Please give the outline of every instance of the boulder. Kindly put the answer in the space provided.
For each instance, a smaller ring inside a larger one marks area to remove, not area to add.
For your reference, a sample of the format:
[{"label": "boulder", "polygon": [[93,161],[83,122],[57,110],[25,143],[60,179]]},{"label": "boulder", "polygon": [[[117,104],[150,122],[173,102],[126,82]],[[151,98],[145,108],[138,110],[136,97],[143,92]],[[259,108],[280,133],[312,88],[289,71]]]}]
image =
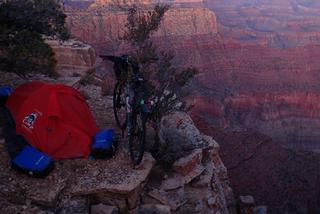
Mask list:
[{"label": "boulder", "polygon": [[162,204],[170,207],[173,212],[179,208],[179,213],[189,212],[191,210],[200,213],[234,213],[234,202],[232,190],[229,185],[227,171],[219,156],[219,146],[212,137],[204,135],[196,128],[191,119],[186,113],[180,112],[176,112],[164,118],[161,122],[160,138],[165,142],[168,148],[164,155],[174,155],[174,160],[172,167],[172,172],[163,177],[162,183],[147,194]]},{"label": "boulder", "polygon": [[[159,133],[161,143],[165,148],[161,155],[161,159],[167,162],[168,164],[173,163],[179,159],[188,155],[193,152],[193,150],[200,148],[205,148],[208,146],[208,142],[196,127],[188,114],[184,112],[175,112],[175,113],[164,117],[161,122],[161,127]],[[188,173],[188,170],[186,166],[187,164],[183,164],[183,162],[188,162],[188,160],[183,160],[183,158],[176,168],[178,170],[187,170],[183,173]],[[194,165],[199,158],[196,154],[194,157]],[[191,156],[188,158],[192,158]]]}]

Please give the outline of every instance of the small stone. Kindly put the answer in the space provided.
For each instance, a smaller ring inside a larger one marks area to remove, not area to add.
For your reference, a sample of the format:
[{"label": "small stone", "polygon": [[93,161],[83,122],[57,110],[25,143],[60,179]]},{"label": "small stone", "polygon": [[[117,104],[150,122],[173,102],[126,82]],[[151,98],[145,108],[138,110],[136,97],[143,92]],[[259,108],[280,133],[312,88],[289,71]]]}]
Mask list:
[{"label": "small stone", "polygon": [[217,202],[217,197],[210,196],[207,201],[207,202],[210,207],[214,206]]},{"label": "small stone", "polygon": [[253,196],[247,195],[249,196],[241,196],[239,197],[240,201],[240,203],[244,205],[251,206],[255,204],[255,202]]}]

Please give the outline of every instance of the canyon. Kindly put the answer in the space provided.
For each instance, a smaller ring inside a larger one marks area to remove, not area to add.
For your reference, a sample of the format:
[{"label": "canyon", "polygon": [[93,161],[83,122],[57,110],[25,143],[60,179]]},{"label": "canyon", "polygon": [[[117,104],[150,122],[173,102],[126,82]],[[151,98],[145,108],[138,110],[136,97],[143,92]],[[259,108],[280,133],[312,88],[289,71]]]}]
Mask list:
[{"label": "canyon", "polygon": [[[201,71],[194,82],[195,100],[188,100],[195,105],[193,111],[203,115],[203,120],[208,120],[219,126],[237,129],[241,126],[236,126],[234,115],[238,108],[233,109],[226,101],[233,98],[237,99],[245,94],[265,93],[265,96],[286,96],[296,100],[297,94],[301,95],[300,100],[304,100],[304,94],[295,92],[308,92],[317,93],[320,88],[320,74],[318,64],[318,55],[320,48],[320,34],[317,30],[317,21],[320,17],[314,15],[320,9],[318,5],[304,3],[283,1],[246,4],[242,2],[223,3],[225,1],[205,1],[196,6],[192,3],[186,3],[182,6],[174,2],[172,8],[168,11],[160,28],[153,37],[155,43],[163,49],[171,49],[175,55],[175,64],[179,67],[192,66],[196,67]],[[119,9],[113,9],[111,1],[91,1],[91,5],[84,9],[80,7],[71,7],[75,5],[70,3],[67,11],[68,22],[72,35],[93,46],[98,54],[118,54],[130,51],[127,43],[118,39],[123,35],[126,21],[126,13]],[[294,148],[305,140],[313,146],[303,148],[309,150],[320,149],[320,143],[317,147],[317,118],[313,118],[313,113],[295,114],[296,106],[286,103],[287,108],[292,108],[290,115],[285,116],[280,112],[275,113],[272,120],[266,118],[256,123],[262,133],[272,136],[284,145]],[[203,110],[201,105],[196,105],[200,98],[214,109],[221,109],[219,117],[215,114],[206,114]],[[256,107],[248,104],[245,112],[253,110],[252,114],[247,114],[249,118],[258,111]],[[287,134],[270,131],[276,127],[282,127]],[[259,103],[265,109],[272,104],[272,100]],[[297,126],[310,127],[305,129],[302,128],[295,139]],[[319,111],[319,107],[311,109],[304,109],[304,111]],[[250,128],[247,122],[242,122],[241,127]],[[293,136],[294,140],[289,137],[292,144],[288,143],[288,135]],[[212,11],[206,8],[200,4],[208,6]],[[282,115],[277,121],[276,115]],[[143,2],[145,6],[151,2]],[[276,107],[269,111],[277,111]],[[279,125],[272,125],[275,121]],[[246,117],[242,114],[241,118]],[[310,120],[313,125],[309,124]]]},{"label": "canyon", "polygon": [[[319,160],[318,153],[320,149],[319,134],[320,120],[320,71],[319,67],[320,39],[320,3],[306,0],[261,0],[257,1],[251,0],[207,0],[187,2],[169,1],[172,5],[161,26],[152,39],[161,49],[172,50],[175,55],[174,63],[179,68],[190,66],[196,67],[201,71],[189,86],[192,90],[192,95],[187,98],[187,102],[192,106],[191,115],[200,130],[217,139],[224,154],[222,158],[228,168],[232,187],[237,195],[246,193],[254,195],[260,205],[266,203],[272,213],[317,213],[320,209],[318,205],[320,191],[317,186],[319,182]],[[74,3],[66,3],[69,26],[73,36],[92,45],[99,54],[122,54],[130,50],[127,43],[119,39],[123,34],[126,18],[126,13],[108,1],[87,1],[86,6]],[[141,2],[142,7],[150,8],[150,1]]]}]

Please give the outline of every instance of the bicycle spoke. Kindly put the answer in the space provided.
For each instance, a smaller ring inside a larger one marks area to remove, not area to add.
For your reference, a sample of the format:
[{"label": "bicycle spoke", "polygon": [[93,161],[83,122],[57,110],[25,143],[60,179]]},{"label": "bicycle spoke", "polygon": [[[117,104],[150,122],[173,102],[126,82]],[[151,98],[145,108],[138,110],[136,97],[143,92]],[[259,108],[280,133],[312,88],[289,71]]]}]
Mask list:
[{"label": "bicycle spoke", "polygon": [[133,128],[133,132],[130,136],[129,134],[129,145],[131,158],[134,164],[137,165],[141,162],[143,155],[144,151],[145,137],[145,125],[141,119],[140,115],[138,115],[133,119],[135,120],[133,123],[134,127]]},{"label": "bicycle spoke", "polygon": [[124,87],[122,83],[117,83],[114,90],[113,101],[114,117],[115,115],[116,122],[119,128],[123,129],[125,127],[126,121],[126,117],[125,102],[125,98],[123,87]]}]

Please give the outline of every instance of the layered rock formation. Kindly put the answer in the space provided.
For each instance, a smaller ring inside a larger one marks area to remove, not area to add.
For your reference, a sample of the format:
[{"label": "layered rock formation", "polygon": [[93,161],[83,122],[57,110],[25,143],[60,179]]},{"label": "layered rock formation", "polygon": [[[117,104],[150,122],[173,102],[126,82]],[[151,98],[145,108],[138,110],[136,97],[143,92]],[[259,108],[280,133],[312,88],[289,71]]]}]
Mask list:
[{"label": "layered rock formation", "polygon": [[310,43],[319,44],[319,18],[318,14],[320,9],[319,4],[314,1],[278,0],[280,1],[231,1],[227,2],[219,0],[205,0],[206,5],[214,10],[219,16],[220,31],[227,37],[231,37],[244,42],[252,41],[256,43],[266,44],[270,47],[287,48],[293,47],[299,45],[304,45]]},{"label": "layered rock formation", "polygon": [[[202,67],[202,72],[198,78],[199,82],[197,90],[202,95],[194,100],[194,114],[199,122],[207,122],[222,127],[227,127],[235,129],[241,128],[253,128],[271,136],[276,140],[291,148],[310,150],[318,150],[320,146],[317,142],[319,122],[316,113],[319,109],[316,105],[305,107],[309,99],[316,103],[319,90],[318,54],[320,49],[319,42],[320,27],[314,26],[313,30],[306,30],[310,24],[320,18],[305,11],[297,10],[299,2],[291,1],[263,2],[255,3],[236,1],[231,4],[220,1],[207,1],[215,10],[219,17],[219,30],[223,38],[215,38],[208,49],[211,54],[207,59],[209,63]],[[235,105],[230,105],[230,100],[241,100],[242,103],[246,102],[247,107],[240,108]],[[287,97],[280,101],[269,97]],[[196,105],[199,99],[206,103],[206,107],[202,104]],[[268,115],[273,114],[272,119],[262,119]],[[268,24],[272,29],[266,30]],[[214,96],[216,101],[211,101]]]},{"label": "layered rock formation", "polygon": [[291,93],[273,93],[242,94],[235,97],[227,97],[225,100],[226,110],[226,116],[232,124],[231,126],[245,127],[256,130],[267,135],[272,136],[275,141],[283,141],[286,146],[296,150],[315,151],[319,151],[319,145],[318,141],[319,137],[319,115],[320,111],[319,102],[319,93],[315,92],[293,92]]},{"label": "layered rock formation", "polygon": [[[283,149],[281,145],[294,150],[318,152],[320,147],[319,140],[319,120],[318,116],[319,76],[318,61],[320,28],[316,23],[319,17],[314,11],[319,11],[319,4],[315,1],[218,1],[205,1],[216,13],[219,21],[218,26],[222,38],[210,45],[212,52],[209,65],[203,67],[206,73],[199,75],[197,85],[199,94],[189,102],[196,104],[193,110],[193,117],[199,127],[208,134],[216,136],[220,143],[223,152],[222,157],[229,171],[231,182],[236,194],[251,194],[261,203],[265,203],[272,213],[319,213],[318,199],[319,191],[317,187],[319,158],[318,154],[299,152]],[[234,133],[229,130],[238,131]],[[221,128],[214,131],[217,127]]]},{"label": "layered rock formation", "polygon": [[[99,53],[125,51],[118,48],[123,43],[118,39],[122,36],[125,29],[126,17],[126,12],[108,8],[108,3],[94,9],[95,8],[89,8],[86,10],[67,10],[68,20],[68,25],[73,35],[78,38],[92,45]],[[185,38],[195,38],[199,35],[213,35],[217,32],[216,19],[214,13],[207,9],[199,7],[195,8],[182,8],[174,7],[166,13],[164,20],[159,30],[155,33],[154,38],[161,38],[157,40],[165,47],[171,47],[175,52],[179,48],[171,38],[182,40]]]},{"label": "layered rock formation", "polygon": [[81,73],[85,73],[89,70],[93,68],[96,61],[96,57],[94,49],[91,46],[75,40],[62,41],[51,39],[46,39],[46,43],[50,45],[53,50],[55,54],[55,57],[57,61],[57,68],[56,68],[59,73],[62,73],[67,71],[71,71]]},{"label": "layered rock formation", "polygon": [[214,141],[212,137],[201,134],[194,124],[189,114],[178,112],[171,115],[164,117],[161,123],[160,137],[163,144],[166,144],[166,149],[162,158],[177,158],[173,165],[173,171],[164,176],[158,187],[147,193],[149,197],[144,200],[148,201],[151,198],[162,203],[169,205],[174,212],[181,213],[185,213],[191,210],[198,213],[235,213],[235,203],[232,190],[230,187],[228,178],[227,171],[219,156],[219,145]]},{"label": "layered rock formation", "polygon": [[[232,1],[232,4],[217,0],[204,2],[220,16],[217,24],[215,14],[206,9],[199,7],[182,8],[176,5],[171,8],[165,18],[162,26],[154,36],[155,41],[162,49],[172,49],[176,55],[175,62],[177,66],[195,66],[201,71],[193,85],[195,93],[190,102],[196,104],[192,112],[198,117],[197,121],[209,122],[221,127],[239,128],[232,126],[234,117],[227,112],[232,111],[225,101],[226,97],[236,97],[242,93],[254,95],[256,92],[270,94],[284,94],[295,99],[297,93],[310,92],[316,93],[320,90],[318,62],[320,46],[319,41],[319,32],[316,24],[318,17],[315,12],[319,9],[318,4],[287,0],[267,2],[245,1]],[[73,34],[77,37],[91,44],[101,53],[124,53],[129,48],[118,39],[123,33],[126,17],[126,13],[109,8],[109,2],[98,1],[93,5],[100,5],[100,7],[90,7],[86,10],[68,10],[68,23]],[[304,116],[294,115],[289,117],[298,118],[296,122],[288,117],[290,133],[294,132],[301,122],[312,129],[317,130],[306,124],[313,119],[307,111]],[[277,125],[272,127],[261,121],[258,126],[270,130],[263,132],[284,142],[288,140],[288,134],[280,135],[276,132],[271,132],[272,128],[281,127]],[[305,138],[307,141],[313,134],[307,130]],[[294,111],[295,107],[288,104],[289,111]],[[295,136],[289,138],[290,142]],[[250,128],[243,123],[245,128]],[[316,145],[311,147],[316,150]],[[219,34],[216,33],[219,27]]]}]

